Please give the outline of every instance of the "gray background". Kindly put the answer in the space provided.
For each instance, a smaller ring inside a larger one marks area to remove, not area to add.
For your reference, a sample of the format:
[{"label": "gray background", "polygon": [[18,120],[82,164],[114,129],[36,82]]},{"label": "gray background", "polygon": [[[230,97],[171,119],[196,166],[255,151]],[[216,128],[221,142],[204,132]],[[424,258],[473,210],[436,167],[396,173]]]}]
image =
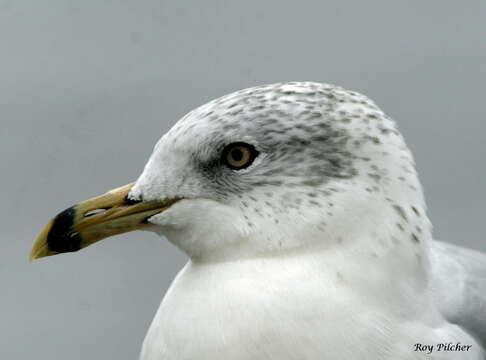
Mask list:
[{"label": "gray background", "polygon": [[139,232],[109,239],[80,252],[27,264],[27,254],[36,232],[53,215],[69,205],[136,179],[157,140],[182,114],[217,96],[252,85],[288,80],[311,80],[335,83],[367,94],[397,121],[416,157],[437,238],[486,251],[483,233],[484,220],[485,132],[486,56],[485,36],[486,10],[485,1],[195,1],[0,1],[0,171],[1,175],[0,310],[0,359],[135,359],[147,329],[162,296],[186,257],[154,234]]}]

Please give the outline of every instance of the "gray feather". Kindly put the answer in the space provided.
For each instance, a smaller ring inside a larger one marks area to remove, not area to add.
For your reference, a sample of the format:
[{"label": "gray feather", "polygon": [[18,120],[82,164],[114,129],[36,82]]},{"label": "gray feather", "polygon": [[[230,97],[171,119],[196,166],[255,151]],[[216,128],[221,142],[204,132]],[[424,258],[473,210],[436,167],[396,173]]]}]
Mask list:
[{"label": "gray feather", "polygon": [[448,321],[456,324],[475,337],[482,345],[486,348],[486,254],[454,245],[441,242],[433,241],[431,251],[432,281],[433,295],[440,310]]}]

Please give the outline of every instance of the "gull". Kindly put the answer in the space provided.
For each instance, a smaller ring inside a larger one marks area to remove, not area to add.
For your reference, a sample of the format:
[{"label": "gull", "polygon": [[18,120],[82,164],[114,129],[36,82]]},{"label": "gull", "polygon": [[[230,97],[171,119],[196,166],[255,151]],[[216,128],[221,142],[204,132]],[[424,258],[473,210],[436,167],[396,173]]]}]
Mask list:
[{"label": "gull", "polygon": [[30,254],[31,259],[80,250],[106,237],[138,229],[152,231],[167,239],[188,255],[189,261],[179,273],[166,293],[144,340],[140,356],[141,360],[223,360],[388,359],[486,359],[486,256],[482,253],[433,240],[422,189],[412,155],[394,121],[366,96],[334,85],[311,82],[285,82],[241,90],[214,100],[190,112],[177,122],[157,143],[142,173],[135,182],[70,207],[53,218],[38,234]]}]

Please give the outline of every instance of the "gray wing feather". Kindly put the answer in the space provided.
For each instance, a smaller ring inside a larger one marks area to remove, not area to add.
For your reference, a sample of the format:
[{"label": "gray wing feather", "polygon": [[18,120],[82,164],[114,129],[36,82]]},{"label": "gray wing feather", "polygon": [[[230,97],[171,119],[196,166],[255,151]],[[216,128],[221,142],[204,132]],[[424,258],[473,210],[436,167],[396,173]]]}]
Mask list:
[{"label": "gray wing feather", "polygon": [[432,272],[431,285],[435,300],[440,310],[448,321],[458,325],[475,337],[477,341],[486,347],[486,254],[454,245],[433,240],[431,248],[431,268]]}]

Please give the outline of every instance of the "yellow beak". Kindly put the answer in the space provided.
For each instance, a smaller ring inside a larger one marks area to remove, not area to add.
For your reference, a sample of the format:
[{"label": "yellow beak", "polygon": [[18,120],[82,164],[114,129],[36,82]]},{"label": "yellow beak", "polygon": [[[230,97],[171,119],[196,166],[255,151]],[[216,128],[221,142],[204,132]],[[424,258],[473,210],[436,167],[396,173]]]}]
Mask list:
[{"label": "yellow beak", "polygon": [[134,183],[131,183],[110,191],[103,195],[86,200],[68,208],[49,221],[37,235],[30,252],[30,260],[66,252],[72,252],[77,251],[107,237],[139,229],[147,225],[146,219],[170,207],[177,199],[160,202],[155,201],[145,202],[129,200],[127,196]]}]

